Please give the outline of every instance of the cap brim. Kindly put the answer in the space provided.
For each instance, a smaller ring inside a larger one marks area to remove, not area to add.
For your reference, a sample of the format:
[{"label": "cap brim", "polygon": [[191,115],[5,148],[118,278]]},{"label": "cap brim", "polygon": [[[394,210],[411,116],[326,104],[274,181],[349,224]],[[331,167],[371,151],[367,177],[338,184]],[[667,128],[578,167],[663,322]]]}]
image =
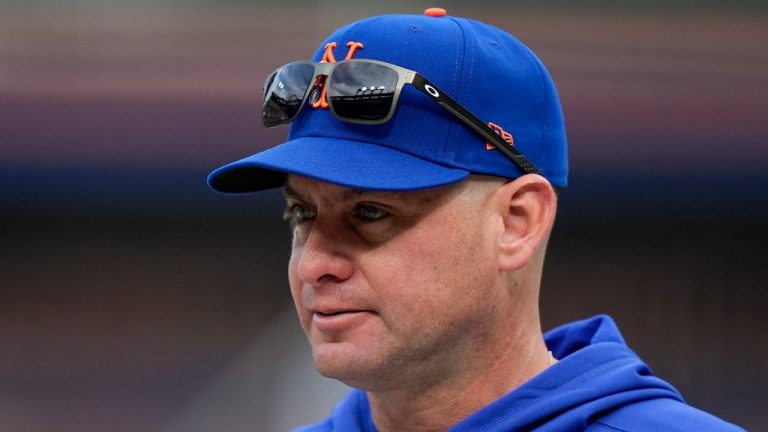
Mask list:
[{"label": "cap brim", "polygon": [[216,191],[228,193],[240,193],[253,192],[282,186],[288,174],[299,175],[334,184],[357,189],[391,191],[419,190],[454,183],[464,179],[470,174],[466,170],[442,166],[391,148],[369,143],[322,137],[301,137],[216,169],[208,177],[208,185]]}]

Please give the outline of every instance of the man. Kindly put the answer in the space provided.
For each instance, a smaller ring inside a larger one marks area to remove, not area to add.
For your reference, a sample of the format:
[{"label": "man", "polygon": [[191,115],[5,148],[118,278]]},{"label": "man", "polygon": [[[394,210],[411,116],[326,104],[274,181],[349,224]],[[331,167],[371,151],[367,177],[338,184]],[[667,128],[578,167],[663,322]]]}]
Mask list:
[{"label": "man", "polygon": [[294,62],[278,68],[265,83],[263,119],[265,126],[292,123],[288,141],[214,171],[208,181],[214,190],[236,193],[283,187],[293,239],[288,278],[298,315],[312,347],[317,370],[354,388],[326,420],[302,431],[507,431],[550,430],[555,431],[740,430],[731,425],[685,404],[676,389],[652,375],[647,366],[626,346],[610,318],[601,316],[563,326],[543,335],[537,306],[546,246],[558,206],[555,190],[567,184],[567,149],[562,112],[552,80],[536,56],[511,35],[483,23],[446,16],[444,9],[429,9],[424,16],[393,15],[366,19],[339,29],[323,43],[311,62]]}]

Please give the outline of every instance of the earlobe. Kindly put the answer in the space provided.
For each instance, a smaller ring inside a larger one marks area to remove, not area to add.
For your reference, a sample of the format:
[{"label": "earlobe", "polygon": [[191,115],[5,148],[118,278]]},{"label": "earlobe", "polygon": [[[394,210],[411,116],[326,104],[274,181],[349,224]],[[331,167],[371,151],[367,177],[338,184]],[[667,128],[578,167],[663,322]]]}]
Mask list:
[{"label": "earlobe", "polygon": [[506,184],[497,190],[498,209],[501,213],[503,221],[503,231],[500,235],[498,243],[499,249],[498,262],[499,270],[506,271],[518,270],[526,265],[545,245],[555,219],[557,199],[551,184],[544,178],[538,175],[526,175]]}]

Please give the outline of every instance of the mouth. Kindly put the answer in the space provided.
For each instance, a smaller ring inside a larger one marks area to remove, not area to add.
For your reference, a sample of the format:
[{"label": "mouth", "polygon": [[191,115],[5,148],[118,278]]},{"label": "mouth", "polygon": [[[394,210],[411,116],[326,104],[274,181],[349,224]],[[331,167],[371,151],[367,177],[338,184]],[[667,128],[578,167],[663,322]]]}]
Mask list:
[{"label": "mouth", "polygon": [[371,315],[371,311],[361,310],[327,310],[323,311],[312,311],[312,320],[317,328],[322,331],[337,331],[352,328],[361,325],[366,318]]},{"label": "mouth", "polygon": [[345,315],[361,313],[367,311],[357,310],[340,310],[336,311],[313,311],[313,316],[323,318],[329,318],[345,316]]},{"label": "mouth", "polygon": [[364,312],[366,310],[359,309],[355,309],[351,307],[325,305],[323,306],[318,306],[310,308],[310,312],[314,315],[325,316],[337,316],[351,313]]},{"label": "mouth", "polygon": [[314,314],[315,314],[322,317],[328,317],[337,316],[348,313],[353,313],[356,311],[339,311],[335,312],[314,312]]}]

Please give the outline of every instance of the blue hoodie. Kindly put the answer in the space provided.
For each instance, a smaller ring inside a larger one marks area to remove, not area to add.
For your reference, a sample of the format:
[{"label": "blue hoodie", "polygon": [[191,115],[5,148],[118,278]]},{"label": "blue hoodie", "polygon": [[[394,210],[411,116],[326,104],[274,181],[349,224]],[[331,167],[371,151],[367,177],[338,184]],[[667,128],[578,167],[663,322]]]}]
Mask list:
[{"label": "blue hoodie", "polygon": [[[555,431],[629,432],[642,431],[741,431],[742,429],[686,404],[677,390],[666,382],[652,375],[651,369],[628,348],[612,319],[607,316],[598,316],[559,327],[545,334],[546,344],[559,361],[521,386],[479,410],[451,428],[448,432]],[[353,389],[324,422],[297,429],[297,432],[359,431],[376,432],[365,391]]]}]

